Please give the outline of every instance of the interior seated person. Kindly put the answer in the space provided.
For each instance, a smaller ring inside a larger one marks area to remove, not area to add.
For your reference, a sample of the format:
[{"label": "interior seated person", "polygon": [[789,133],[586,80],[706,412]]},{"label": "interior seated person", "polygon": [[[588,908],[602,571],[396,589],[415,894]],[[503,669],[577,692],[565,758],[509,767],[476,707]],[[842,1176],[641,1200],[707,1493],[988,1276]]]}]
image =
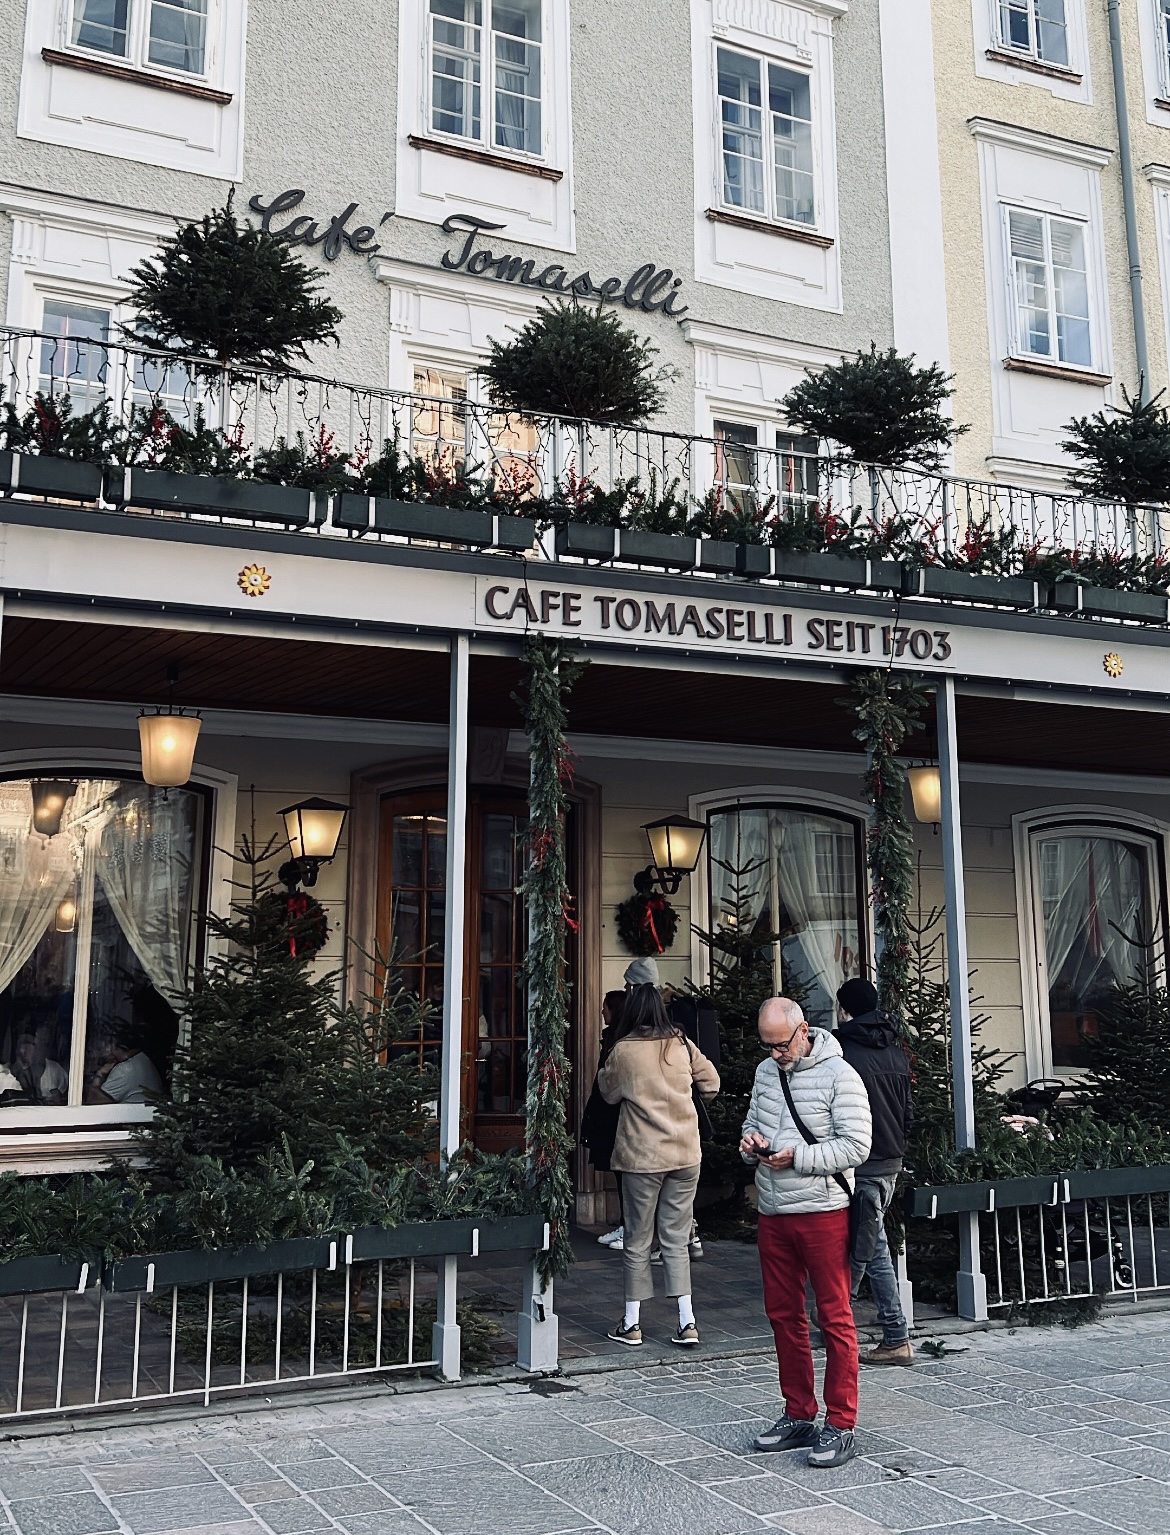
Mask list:
[{"label": "interior seated person", "polygon": [[132,1026],[124,1026],[115,1037],[107,1057],[89,1079],[85,1096],[86,1104],[144,1104],[164,1091],[161,1077],[154,1063],[144,1050],[142,1033]]},{"label": "interior seated person", "polygon": [[17,1041],[12,1069],[25,1092],[29,1102],[50,1106],[58,1106],[66,1104],[68,1091],[68,1073],[65,1067],[49,1055],[48,1029],[44,1027],[23,1034]]}]

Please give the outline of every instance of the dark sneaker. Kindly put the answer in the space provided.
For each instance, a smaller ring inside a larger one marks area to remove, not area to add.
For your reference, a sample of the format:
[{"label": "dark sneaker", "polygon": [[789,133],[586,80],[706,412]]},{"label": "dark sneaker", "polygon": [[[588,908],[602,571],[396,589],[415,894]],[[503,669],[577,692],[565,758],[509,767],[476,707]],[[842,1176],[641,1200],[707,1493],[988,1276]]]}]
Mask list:
[{"label": "dark sneaker", "polygon": [[816,1440],[807,1457],[807,1465],[819,1468],[828,1468],[842,1465],[854,1457],[857,1452],[853,1431],[839,1429],[826,1423],[817,1436]]},{"label": "dark sneaker", "polygon": [[685,1347],[694,1346],[700,1344],[700,1337],[697,1326],[693,1321],[684,1326],[680,1325],[670,1340],[673,1344]]},{"label": "dark sneaker", "polygon": [[912,1366],[914,1362],[914,1351],[908,1339],[898,1343],[889,1344],[885,1342],[859,1356],[862,1364],[877,1366]]},{"label": "dark sneaker", "polygon": [[816,1422],[812,1420],[796,1420],[786,1414],[769,1429],[758,1435],[753,1442],[755,1450],[762,1453],[784,1451],[815,1445],[818,1435]]},{"label": "dark sneaker", "polygon": [[627,1330],[620,1322],[608,1332],[607,1337],[612,1340],[631,1347],[641,1346],[643,1340],[640,1325],[636,1323]]}]

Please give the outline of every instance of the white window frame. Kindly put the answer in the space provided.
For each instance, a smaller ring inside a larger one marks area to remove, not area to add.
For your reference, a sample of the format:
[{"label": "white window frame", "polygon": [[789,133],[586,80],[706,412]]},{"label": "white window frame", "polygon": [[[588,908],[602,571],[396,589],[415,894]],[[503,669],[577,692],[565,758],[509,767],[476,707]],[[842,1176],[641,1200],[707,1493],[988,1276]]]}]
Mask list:
[{"label": "white window frame", "polygon": [[1040,52],[1040,18],[1038,13],[1041,0],[1017,0],[1015,8],[1026,7],[1029,32],[1029,48],[1022,48],[1011,40],[1004,25],[1003,8],[1010,0],[990,0],[992,11],[992,35],[999,49],[1053,68],[1074,70],[1075,42],[1073,19],[1070,15],[1071,0],[1061,0],[1064,17],[1063,24],[1067,58],[1063,61],[1046,59]]},{"label": "white window frame", "polygon": [[[1102,371],[1097,365],[1100,351],[1096,322],[1096,275],[1094,270],[1092,228],[1088,219],[1035,207],[1019,202],[1000,202],[1002,225],[1003,256],[1009,336],[1009,356],[1020,360],[1037,362],[1090,374]],[[1055,269],[1051,253],[1051,227],[1053,222],[1073,226],[1080,230],[1085,264],[1089,350],[1089,362],[1071,362],[1060,358],[1057,323]],[[1029,350],[1021,334],[1014,258],[1011,248],[1010,217],[1013,212],[1042,220],[1044,234],[1045,266],[1051,341],[1056,350],[1046,354]]]},{"label": "white window frame", "polygon": [[1163,97],[1170,97],[1170,0],[1152,0],[1157,56],[1157,72],[1158,94]]},{"label": "white window frame", "polygon": [[[1151,913],[1161,913],[1170,845],[1170,823],[1114,806],[1089,803],[1042,807],[1012,816],[1017,921],[1019,930],[1025,1061],[1028,1079],[1051,1077],[1075,1081],[1084,1078],[1083,1068],[1053,1067],[1047,987],[1044,978],[1043,908],[1038,877],[1037,844],[1043,833],[1115,835],[1148,844],[1151,851],[1149,869]],[[1158,984],[1166,984],[1166,961],[1160,945],[1154,946]]]},{"label": "white window frame", "polygon": [[81,58],[117,64],[142,72],[181,82],[207,84],[213,81],[216,67],[215,44],[219,29],[217,10],[219,0],[207,0],[204,24],[204,46],[203,71],[188,71],[149,61],[150,22],[154,4],[166,0],[127,0],[128,12],[126,53],[120,55],[75,43],[72,39],[75,13],[84,0],[65,0],[62,10],[62,46],[64,50]]},{"label": "white window frame", "polygon": [[547,163],[550,137],[548,74],[548,9],[548,0],[540,0],[541,24],[539,48],[540,60],[540,149],[533,151],[498,145],[495,141],[496,75],[494,41],[497,35],[491,23],[496,0],[480,0],[482,7],[480,62],[480,133],[478,137],[467,134],[457,134],[437,128],[434,123],[433,20],[429,0],[422,0],[424,11],[423,19],[425,128],[426,135],[456,145],[524,162]]},{"label": "white window frame", "polygon": [[[720,210],[774,224],[778,229],[822,233],[825,220],[822,163],[820,149],[820,103],[816,68],[811,65],[746,44],[737,39],[717,37],[713,39],[710,64],[712,72],[714,112],[713,124],[715,176],[714,203]],[[725,194],[722,103],[718,80],[720,51],[726,51],[757,62],[760,66],[764,199],[765,209],[756,210],[728,201]],[[810,222],[784,217],[777,213],[775,136],[771,124],[773,114],[769,104],[768,70],[770,66],[807,78],[809,93],[809,126],[812,155],[812,176],[814,219]]]}]

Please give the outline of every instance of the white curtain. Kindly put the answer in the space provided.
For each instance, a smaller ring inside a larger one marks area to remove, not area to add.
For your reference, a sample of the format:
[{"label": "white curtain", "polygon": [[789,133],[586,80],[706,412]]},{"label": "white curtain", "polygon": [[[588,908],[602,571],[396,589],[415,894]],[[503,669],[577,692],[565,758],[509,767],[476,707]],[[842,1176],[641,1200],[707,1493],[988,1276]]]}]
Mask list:
[{"label": "white curtain", "polygon": [[[830,838],[829,847],[836,851],[835,839],[841,825],[822,817],[784,812],[772,812],[772,838],[777,847],[781,895],[810,970],[827,998],[830,1015],[836,992],[845,978],[841,955],[846,945],[844,927],[856,927],[856,893],[854,889],[851,913],[845,910],[845,890],[837,891],[833,882],[838,866],[835,856],[817,863],[817,838]],[[850,946],[856,951],[856,941]]]},{"label": "white curtain", "polygon": [[32,832],[32,804],[29,782],[22,780],[0,784],[0,992],[8,987],[30,957],[54,917],[59,902],[73,886],[76,874],[69,837],[59,835],[51,839]]},{"label": "white curtain", "polygon": [[194,891],[195,797],[174,789],[168,793],[142,785],[124,785],[114,797],[102,828],[97,860],[97,874],[113,912],[134,953],[157,992],[170,999],[185,988]]},{"label": "white curtain", "polygon": [[1145,860],[1140,846],[1115,838],[1071,835],[1045,838],[1039,844],[1047,984],[1050,994],[1058,987],[1066,991],[1069,1004],[1079,1008],[1095,992],[1115,980],[1124,984],[1140,974],[1144,955],[1140,945],[1148,919],[1145,910]]}]

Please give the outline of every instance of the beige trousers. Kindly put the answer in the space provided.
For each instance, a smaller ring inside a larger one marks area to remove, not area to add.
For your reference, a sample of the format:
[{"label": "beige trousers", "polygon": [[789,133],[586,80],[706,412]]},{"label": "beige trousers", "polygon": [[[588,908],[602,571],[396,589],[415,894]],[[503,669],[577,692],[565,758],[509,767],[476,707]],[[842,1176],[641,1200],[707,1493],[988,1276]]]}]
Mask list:
[{"label": "beige trousers", "polygon": [[653,1299],[654,1291],[650,1254],[655,1233],[662,1253],[667,1296],[674,1297],[691,1293],[689,1245],[700,1167],[695,1166],[663,1172],[622,1172],[624,1216],[624,1277],[626,1302]]}]

